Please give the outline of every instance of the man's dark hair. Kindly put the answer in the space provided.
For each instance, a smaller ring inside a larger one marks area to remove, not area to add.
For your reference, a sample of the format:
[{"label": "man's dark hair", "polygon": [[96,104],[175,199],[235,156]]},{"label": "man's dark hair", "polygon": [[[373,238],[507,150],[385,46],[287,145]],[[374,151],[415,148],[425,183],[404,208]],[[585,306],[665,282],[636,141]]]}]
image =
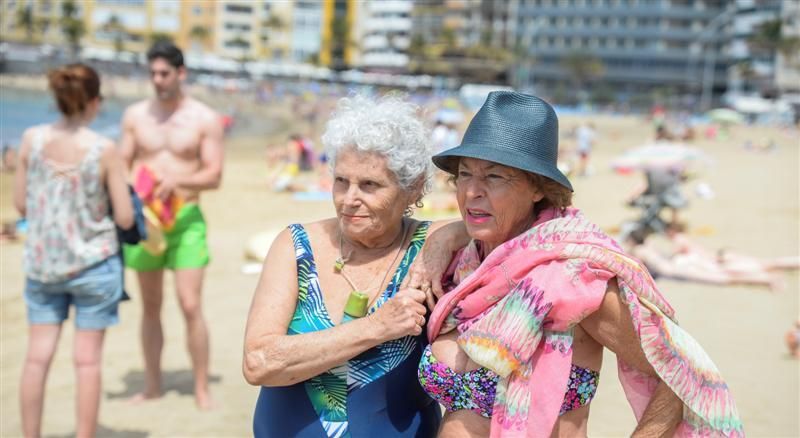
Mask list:
[{"label": "man's dark hair", "polygon": [[184,66],[184,59],[182,51],[173,43],[170,41],[162,40],[154,43],[148,51],[147,54],[148,63],[158,58],[164,59],[166,61],[175,68],[179,68]]}]

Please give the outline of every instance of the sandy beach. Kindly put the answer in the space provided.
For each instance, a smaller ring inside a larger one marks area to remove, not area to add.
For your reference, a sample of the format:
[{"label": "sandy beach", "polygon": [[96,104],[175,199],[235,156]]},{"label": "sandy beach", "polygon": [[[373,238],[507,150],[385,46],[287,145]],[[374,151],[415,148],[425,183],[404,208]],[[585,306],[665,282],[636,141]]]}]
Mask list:
[{"label": "sandy beach", "polygon": [[[240,372],[244,325],[257,276],[241,273],[247,239],[260,231],[278,230],[292,222],[308,222],[333,215],[330,201],[295,201],[291,195],[268,192],[265,178],[264,147],[275,139],[248,133],[227,139],[224,181],[220,190],[203,195],[202,204],[208,223],[212,260],[205,280],[204,305],[211,336],[211,388],[217,408],[210,412],[198,412],[193,402],[191,369],[186,351],[183,321],[175,297],[172,277],[168,275],[163,314],[165,341],[163,362],[165,395],[160,399],[134,406],[125,400],[143,388],[143,367],[139,342],[140,294],[133,274],[128,272],[127,285],[133,300],[120,305],[121,324],[107,331],[99,435],[111,437],[177,436],[242,437],[251,435],[252,410],[259,390],[246,384]],[[748,435],[757,437],[800,436],[800,362],[788,357],[782,335],[798,317],[800,286],[797,273],[785,274],[786,287],[778,293],[751,287],[719,287],[669,281],[658,283],[675,308],[680,322],[705,347],[726,378],[735,397]],[[691,196],[691,206],[684,214],[693,237],[710,248],[730,248],[757,256],[800,255],[800,186],[798,176],[800,143],[797,131],[782,131],[777,128],[734,126],[726,139],[695,141],[716,161],[697,179],[709,183],[717,195],[710,201]],[[642,176],[614,174],[608,165],[611,159],[627,148],[646,143],[652,134],[649,123],[635,117],[592,117],[599,134],[591,177],[574,178],[575,204],[597,223],[610,230],[637,212],[624,207],[624,200]],[[0,437],[21,436],[17,386],[25,352],[27,327],[23,297],[22,242],[0,243]],[[47,386],[43,431],[46,436],[58,437],[74,435],[74,376],[71,358],[73,324],[71,319],[65,326]],[[627,436],[633,429],[634,419],[617,379],[613,355],[607,354],[590,420],[590,436]],[[0,174],[0,219],[7,221],[17,218],[11,202],[12,175]],[[779,145],[771,154],[743,150],[744,141],[764,142],[770,138]],[[275,111],[271,120],[273,136],[285,136],[288,117],[284,111]],[[576,126],[581,119],[567,116],[561,120],[562,131]],[[690,193],[697,180],[686,186]]]}]

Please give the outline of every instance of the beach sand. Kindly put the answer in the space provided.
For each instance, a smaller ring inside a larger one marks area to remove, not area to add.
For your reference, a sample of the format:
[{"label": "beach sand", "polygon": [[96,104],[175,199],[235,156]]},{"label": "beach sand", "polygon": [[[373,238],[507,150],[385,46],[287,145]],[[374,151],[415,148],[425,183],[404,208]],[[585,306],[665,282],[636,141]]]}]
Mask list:
[{"label": "beach sand", "polygon": [[[132,406],[125,399],[142,389],[143,369],[139,340],[140,296],[133,273],[128,273],[127,282],[132,301],[120,305],[121,324],[108,330],[103,367],[104,383],[99,435],[115,437],[177,436],[240,437],[251,435],[252,410],[259,390],[246,384],[240,372],[244,325],[257,276],[241,274],[247,238],[261,231],[278,231],[289,223],[316,220],[333,215],[331,202],[294,201],[289,194],[271,194],[266,187],[262,147],[272,139],[256,136],[228,139],[224,181],[220,190],[203,195],[202,204],[209,226],[209,240],[213,258],[204,283],[204,309],[211,331],[211,389],[217,405],[212,412],[198,412],[192,398],[192,375],[186,350],[183,320],[178,309],[171,275],[167,275],[163,316],[165,334],[163,398]],[[753,287],[719,287],[669,281],[658,283],[677,311],[679,322],[705,347],[728,381],[750,436],[800,436],[799,362],[788,357],[783,344],[783,334],[798,317],[798,274],[786,274],[786,290],[775,293]],[[707,201],[691,196],[692,205],[683,215],[696,239],[711,248],[725,247],[760,256],[799,254],[798,134],[760,127],[734,127],[728,140],[699,141],[695,144],[713,156],[717,162],[700,176],[713,187],[717,198]],[[633,118],[593,117],[600,136],[593,157],[594,176],[574,179],[576,205],[598,224],[611,229],[636,213],[624,206],[624,199],[642,177],[613,174],[607,163],[624,149],[647,142],[652,130],[644,121]],[[25,352],[27,326],[23,296],[22,243],[0,243],[0,316],[2,324],[0,335],[0,437],[20,436],[18,384]],[[64,327],[60,347],[52,367],[47,387],[43,431],[48,437],[74,435],[74,376],[71,358],[73,327],[71,319]],[[613,355],[607,354],[589,424],[590,436],[626,436],[633,430],[634,420],[617,379]],[[0,175],[0,219],[15,219],[10,195],[12,175]],[[748,152],[741,147],[745,140],[762,141],[771,138],[777,142],[778,150],[767,154]],[[580,119],[562,118],[562,131],[575,126]]]}]

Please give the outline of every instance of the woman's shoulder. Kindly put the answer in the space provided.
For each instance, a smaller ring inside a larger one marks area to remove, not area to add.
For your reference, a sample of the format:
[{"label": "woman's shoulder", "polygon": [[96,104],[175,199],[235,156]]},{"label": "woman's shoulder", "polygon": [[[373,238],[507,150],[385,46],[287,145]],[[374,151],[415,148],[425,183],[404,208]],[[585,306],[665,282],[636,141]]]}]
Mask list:
[{"label": "woman's shoulder", "polygon": [[338,233],[338,218],[332,217],[312,222],[302,223],[296,223],[289,226],[292,227],[302,227],[310,237],[324,235],[333,235]]},{"label": "woman's shoulder", "polygon": [[49,130],[50,126],[49,124],[40,124],[36,125],[26,128],[21,137],[22,147],[30,147],[33,143],[37,136],[40,136],[44,134]]},{"label": "woman's shoulder", "polygon": [[115,144],[114,140],[94,130],[90,130],[89,135],[91,140],[94,144],[98,144],[100,146],[105,150],[110,148],[115,150]]},{"label": "woman's shoulder", "polygon": [[323,246],[327,244],[334,245],[333,237],[338,236],[338,219],[334,217],[324,219],[317,221],[305,223],[295,223],[288,225],[284,231],[290,236],[292,242],[299,238],[307,240],[316,247]]}]

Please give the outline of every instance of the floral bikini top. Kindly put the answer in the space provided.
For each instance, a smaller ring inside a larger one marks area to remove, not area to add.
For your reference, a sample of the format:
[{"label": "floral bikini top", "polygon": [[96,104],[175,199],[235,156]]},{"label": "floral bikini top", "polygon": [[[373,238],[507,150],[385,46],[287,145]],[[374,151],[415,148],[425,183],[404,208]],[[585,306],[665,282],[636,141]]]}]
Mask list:
[{"label": "floral bikini top", "polygon": [[[449,412],[466,409],[471,410],[487,418],[491,418],[499,376],[495,372],[483,367],[461,373],[456,372],[433,356],[430,344],[423,353],[418,370],[418,377],[421,385],[426,392]],[[571,370],[564,398],[559,415],[589,404],[595,395],[599,381],[599,372],[577,366],[573,364]]]}]

